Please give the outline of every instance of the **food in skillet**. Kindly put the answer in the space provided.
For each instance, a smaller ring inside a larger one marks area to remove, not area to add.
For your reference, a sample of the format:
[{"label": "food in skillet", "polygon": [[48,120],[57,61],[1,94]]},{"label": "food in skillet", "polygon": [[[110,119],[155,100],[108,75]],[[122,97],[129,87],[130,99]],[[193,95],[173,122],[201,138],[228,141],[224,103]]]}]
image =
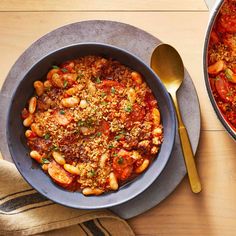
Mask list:
[{"label": "food in skillet", "polygon": [[123,184],[145,171],[156,156],[163,140],[163,129],[160,120],[160,113],[158,109],[157,102],[148,86],[143,80],[141,75],[116,61],[95,56],[86,56],[78,59],[66,62],[59,67],[55,66],[48,72],[45,81],[34,81],[35,95],[29,99],[29,104],[22,110],[23,125],[28,128],[25,132],[27,143],[31,150],[30,156],[42,165],[42,169],[49,174],[53,181],[64,188],[72,191],[81,190],[84,195],[98,195],[111,190],[116,190]]},{"label": "food in skillet", "polygon": [[208,53],[208,71],[211,88],[216,102],[221,112],[232,129],[236,131],[236,0],[226,0],[223,5],[221,9],[211,32]]}]

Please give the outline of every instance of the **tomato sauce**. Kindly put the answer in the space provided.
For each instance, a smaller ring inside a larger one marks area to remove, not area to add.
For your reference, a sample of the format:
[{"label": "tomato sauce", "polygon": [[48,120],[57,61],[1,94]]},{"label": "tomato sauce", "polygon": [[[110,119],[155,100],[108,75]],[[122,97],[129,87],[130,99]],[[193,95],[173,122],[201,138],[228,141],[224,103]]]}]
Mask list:
[{"label": "tomato sauce", "polygon": [[236,132],[236,0],[226,0],[223,5],[217,17],[212,30],[210,37],[208,53],[208,71],[210,83],[211,88],[216,102],[222,114],[227,122],[232,128]]}]

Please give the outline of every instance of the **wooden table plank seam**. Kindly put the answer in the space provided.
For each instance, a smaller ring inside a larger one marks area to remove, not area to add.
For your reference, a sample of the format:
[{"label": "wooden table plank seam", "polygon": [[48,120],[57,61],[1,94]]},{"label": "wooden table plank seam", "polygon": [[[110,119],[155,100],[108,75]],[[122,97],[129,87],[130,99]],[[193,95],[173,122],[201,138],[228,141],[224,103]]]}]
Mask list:
[{"label": "wooden table plank seam", "polygon": [[46,0],[24,0],[22,5],[22,1],[16,0],[1,0],[0,10],[15,10],[19,11],[24,10],[43,10],[43,11],[55,9],[60,10],[99,10],[103,9],[110,10],[120,10],[124,9],[139,10],[174,10],[178,9],[183,10],[207,10],[207,6],[204,0],[180,0],[176,1],[172,0],[144,0],[146,1],[140,0],[121,0],[117,1],[105,0],[69,0],[65,1],[51,0],[50,1]]},{"label": "wooden table plank seam", "polygon": [[16,12],[14,13],[25,12],[43,12],[47,13],[54,12],[74,12],[96,12],[94,13],[99,12],[138,12],[136,13],[145,12],[169,12],[167,13],[178,12],[182,13],[189,12],[208,12],[208,10],[131,10],[127,9],[119,10],[108,10],[103,9],[99,10],[19,10],[11,10],[3,11],[5,10],[0,10],[0,13],[5,13],[3,12],[9,13]]}]

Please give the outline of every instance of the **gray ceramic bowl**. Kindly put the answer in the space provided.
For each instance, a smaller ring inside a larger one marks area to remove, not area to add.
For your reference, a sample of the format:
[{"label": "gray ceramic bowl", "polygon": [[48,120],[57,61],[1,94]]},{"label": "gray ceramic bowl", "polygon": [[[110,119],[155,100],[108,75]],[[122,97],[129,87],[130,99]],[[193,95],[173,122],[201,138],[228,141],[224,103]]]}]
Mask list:
[{"label": "gray ceramic bowl", "polygon": [[[12,98],[11,104],[9,108],[8,117],[7,138],[10,151],[12,158],[16,165],[19,171],[28,183],[39,192],[46,197],[60,204],[74,208],[87,209],[95,209],[111,207],[125,202],[133,198],[142,192],[153,183],[163,170],[170,156],[174,142],[176,125],[175,120],[175,115],[172,102],[166,90],[158,78],[150,68],[139,59],[128,52],[115,47],[108,45],[93,43],[84,43],[62,48],[49,54],[33,65],[33,66],[26,74],[19,84]],[[86,55],[99,55],[108,58],[112,58],[117,60],[131,68],[141,73],[152,90],[159,103],[160,110],[162,117],[162,121],[164,129],[164,140],[157,158],[156,158],[147,171],[129,183],[121,187],[118,191],[107,193],[103,195],[97,196],[86,197],[79,192],[70,192],[53,183],[48,175],[44,173],[38,163],[37,163],[28,156],[29,150],[26,144],[26,139],[24,136],[25,129],[22,124],[20,114],[30,96],[33,94],[33,81],[43,79],[53,64],[58,64],[69,59],[77,58]]]}]

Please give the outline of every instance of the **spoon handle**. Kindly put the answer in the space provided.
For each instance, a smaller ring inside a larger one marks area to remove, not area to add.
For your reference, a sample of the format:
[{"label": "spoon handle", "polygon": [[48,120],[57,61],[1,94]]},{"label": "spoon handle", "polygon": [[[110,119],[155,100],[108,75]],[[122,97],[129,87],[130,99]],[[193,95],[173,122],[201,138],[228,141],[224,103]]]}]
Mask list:
[{"label": "spoon handle", "polygon": [[176,93],[171,93],[171,94],[175,107],[178,120],[178,127],[181,144],[184,158],[187,171],[189,179],[192,192],[197,193],[199,193],[201,190],[201,185],[199,176],[197,170],[191,145],[190,141],[189,140],[188,134],[183,122],[182,119],[177,100]]},{"label": "spoon handle", "polygon": [[179,128],[179,132],[182,148],[184,156],[185,163],[187,170],[190,183],[192,191],[195,193],[199,193],[201,190],[201,185],[194,158],[191,146],[186,128],[184,126],[180,126]]}]

